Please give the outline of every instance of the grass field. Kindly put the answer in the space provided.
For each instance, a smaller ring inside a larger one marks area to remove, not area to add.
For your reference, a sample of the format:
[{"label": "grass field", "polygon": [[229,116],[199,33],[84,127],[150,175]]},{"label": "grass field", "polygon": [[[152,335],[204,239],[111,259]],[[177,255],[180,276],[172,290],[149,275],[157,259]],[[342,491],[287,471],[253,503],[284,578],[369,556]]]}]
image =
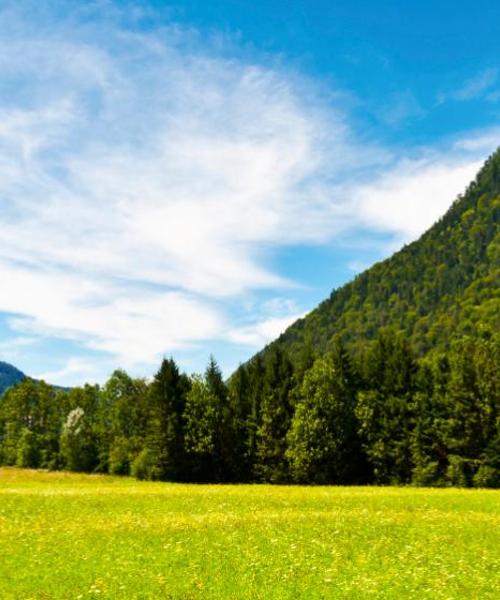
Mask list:
[{"label": "grass field", "polygon": [[402,598],[484,599],[500,597],[500,491],[438,490],[403,488],[367,488],[176,485],[157,483],[138,483],[132,479],[0,469],[0,600],[37,598],[184,599],[235,598],[239,599]]}]

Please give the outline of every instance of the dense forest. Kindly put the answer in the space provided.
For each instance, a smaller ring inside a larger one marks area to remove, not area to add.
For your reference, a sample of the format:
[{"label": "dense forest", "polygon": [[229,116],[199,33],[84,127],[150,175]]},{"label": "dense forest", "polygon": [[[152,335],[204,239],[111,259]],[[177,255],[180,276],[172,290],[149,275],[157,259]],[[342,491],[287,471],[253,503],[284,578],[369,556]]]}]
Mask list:
[{"label": "dense forest", "polygon": [[408,245],[388,259],[375,265],[355,278],[352,282],[336,290],[312,312],[292,325],[270,347],[278,345],[289,353],[294,361],[303,353],[304,347],[309,346],[319,353],[326,351],[334,335],[339,335],[346,346],[356,352],[364,347],[367,340],[373,340],[381,327],[388,326],[405,333],[415,351],[421,356],[432,349],[448,350],[453,339],[465,335],[474,335],[483,327],[500,332],[500,147],[487,161],[464,195],[460,196],[446,214],[418,240]]},{"label": "dense forest", "polygon": [[403,335],[383,330],[358,363],[346,350],[338,337],[331,351],[297,369],[279,347],[274,348],[265,365],[259,356],[240,368],[226,384],[215,361],[211,360],[203,376],[184,376],[172,359],[164,360],[152,382],[132,378],[122,371],[116,371],[103,387],[90,385],[65,391],[28,378],[7,391],[0,402],[0,464],[26,467],[129,474],[141,479],[207,482],[241,481],[354,484],[358,483],[477,486],[500,487],[500,337],[483,332],[482,336],[466,337],[452,344],[450,351],[418,359]]},{"label": "dense forest", "polygon": [[133,378],[118,369],[103,386],[92,385],[66,390],[27,378],[7,390],[0,399],[0,464],[25,467],[130,474],[140,479],[206,482],[251,482],[335,484],[398,484],[500,487],[500,150],[487,161],[477,178],[443,218],[418,241],[353,280],[243,366],[225,382],[215,360],[211,359],[203,376],[182,374],[173,359],[164,359],[152,382]]}]

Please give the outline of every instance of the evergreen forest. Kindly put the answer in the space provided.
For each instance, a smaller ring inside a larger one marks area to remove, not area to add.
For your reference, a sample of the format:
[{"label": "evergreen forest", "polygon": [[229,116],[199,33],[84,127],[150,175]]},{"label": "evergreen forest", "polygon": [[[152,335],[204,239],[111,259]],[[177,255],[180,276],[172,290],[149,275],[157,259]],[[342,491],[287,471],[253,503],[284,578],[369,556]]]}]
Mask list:
[{"label": "evergreen forest", "polygon": [[66,390],[27,378],[6,390],[0,400],[0,465],[131,475],[139,479],[197,482],[254,482],[324,484],[408,484],[428,486],[500,487],[500,149],[487,161],[475,180],[440,221],[419,239],[331,294],[330,298],[226,379],[212,357],[203,375],[186,376],[172,358],[163,360],[153,380],[133,378],[121,370],[115,371],[103,386],[91,385]]}]

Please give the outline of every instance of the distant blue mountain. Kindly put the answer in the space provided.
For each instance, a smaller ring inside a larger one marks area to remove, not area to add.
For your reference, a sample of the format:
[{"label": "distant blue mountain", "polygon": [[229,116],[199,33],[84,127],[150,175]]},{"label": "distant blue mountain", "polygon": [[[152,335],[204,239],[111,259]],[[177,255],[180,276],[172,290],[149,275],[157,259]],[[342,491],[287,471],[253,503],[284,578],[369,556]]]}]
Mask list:
[{"label": "distant blue mountain", "polygon": [[27,377],[26,375],[15,367],[7,363],[0,361],[0,397],[6,389],[18,383]]}]

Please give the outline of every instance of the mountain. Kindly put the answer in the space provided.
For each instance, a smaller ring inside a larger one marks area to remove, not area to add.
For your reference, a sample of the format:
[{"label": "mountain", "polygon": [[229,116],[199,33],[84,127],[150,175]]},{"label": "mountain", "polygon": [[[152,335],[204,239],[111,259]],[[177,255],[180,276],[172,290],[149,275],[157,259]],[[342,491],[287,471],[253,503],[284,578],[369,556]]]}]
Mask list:
[{"label": "mountain", "polygon": [[0,397],[8,387],[12,386],[26,378],[25,374],[23,373],[15,367],[7,363],[0,361]]},{"label": "mountain", "polygon": [[287,351],[295,362],[306,350],[321,354],[328,348],[333,336],[339,335],[347,346],[355,352],[375,337],[380,329],[389,326],[395,330],[404,332],[416,352],[421,355],[433,348],[447,349],[453,338],[466,334],[475,335],[481,330],[500,331],[500,147],[485,163],[475,179],[441,219],[416,241],[406,246],[388,259],[376,264],[342,287],[333,291],[328,299],[305,317],[292,324],[279,338],[264,349],[260,354],[265,358],[272,347],[278,346]]}]

